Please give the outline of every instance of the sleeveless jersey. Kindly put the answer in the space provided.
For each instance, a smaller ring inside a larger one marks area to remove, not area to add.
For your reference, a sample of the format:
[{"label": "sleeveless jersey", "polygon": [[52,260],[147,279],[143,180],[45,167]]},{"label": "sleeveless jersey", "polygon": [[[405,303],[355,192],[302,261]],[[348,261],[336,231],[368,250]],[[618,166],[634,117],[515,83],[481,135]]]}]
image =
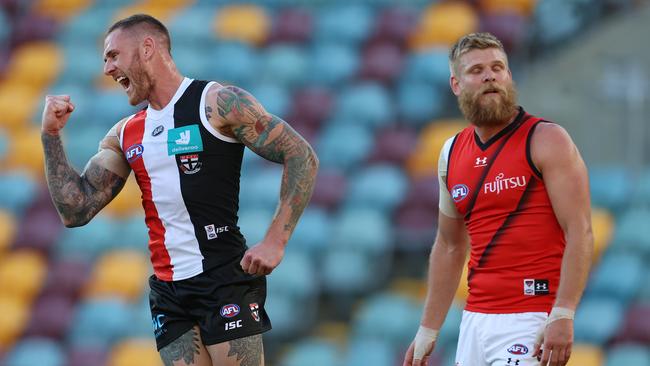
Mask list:
[{"label": "sleeveless jersey", "polygon": [[164,281],[180,280],[192,277],[208,269],[231,262],[245,251],[245,241],[237,225],[239,182],[244,146],[236,140],[221,134],[209,124],[204,112],[206,93],[213,82],[195,81],[185,78],[168,105],[161,110],[145,109],[130,117],[123,126],[120,135],[120,143],[125,156],[133,171],[142,193],[142,202],[149,234],[149,246],[151,259],[156,277]]},{"label": "sleeveless jersey", "polygon": [[465,310],[484,313],[504,313],[550,311],[558,287],[565,242],[564,234],[553,211],[541,174],[532,163],[530,152],[530,140],[535,127],[541,120],[526,113],[522,108],[514,121],[485,143],[481,143],[472,126],[465,128],[453,139],[447,161],[447,186],[458,212],[464,219],[471,240],[471,249],[468,270],[469,295]]}]

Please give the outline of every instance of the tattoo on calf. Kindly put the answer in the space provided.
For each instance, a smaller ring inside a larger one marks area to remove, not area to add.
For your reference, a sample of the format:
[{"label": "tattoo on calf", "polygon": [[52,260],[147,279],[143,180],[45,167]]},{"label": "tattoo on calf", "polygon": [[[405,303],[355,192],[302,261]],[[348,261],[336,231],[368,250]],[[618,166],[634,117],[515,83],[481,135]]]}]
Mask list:
[{"label": "tattoo on calf", "polygon": [[261,366],[263,349],[262,344],[262,335],[256,335],[233,340],[229,342],[230,349],[227,356],[235,356],[238,362],[241,360],[240,366]]},{"label": "tattoo on calf", "polygon": [[160,350],[160,355],[165,366],[173,366],[174,361],[178,361],[182,359],[187,365],[194,363],[195,357],[200,353],[199,348],[200,350],[199,338],[195,329],[193,328],[171,343]]}]

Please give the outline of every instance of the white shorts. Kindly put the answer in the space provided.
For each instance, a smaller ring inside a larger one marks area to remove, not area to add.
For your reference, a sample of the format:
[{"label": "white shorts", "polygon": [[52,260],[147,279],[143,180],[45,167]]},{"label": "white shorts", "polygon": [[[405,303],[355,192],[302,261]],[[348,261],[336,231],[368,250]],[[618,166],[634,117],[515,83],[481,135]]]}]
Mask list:
[{"label": "white shorts", "polygon": [[540,362],[533,356],[536,332],[544,323],[548,315],[544,312],[535,312],[504,314],[489,314],[463,311],[456,357],[456,366],[539,366]]}]

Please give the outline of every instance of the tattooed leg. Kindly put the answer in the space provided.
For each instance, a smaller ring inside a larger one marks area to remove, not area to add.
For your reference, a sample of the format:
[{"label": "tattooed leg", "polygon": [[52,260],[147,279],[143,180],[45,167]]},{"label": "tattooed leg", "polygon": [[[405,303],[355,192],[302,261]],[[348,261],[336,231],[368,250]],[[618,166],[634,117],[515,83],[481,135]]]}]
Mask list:
[{"label": "tattooed leg", "polygon": [[262,335],[255,335],[247,337],[241,338],[226,342],[220,343],[215,345],[207,346],[209,352],[212,358],[213,366],[264,366],[264,360]]},{"label": "tattooed leg", "polygon": [[208,352],[202,344],[198,328],[196,326],[160,350],[160,355],[165,366],[209,366],[212,364]]}]

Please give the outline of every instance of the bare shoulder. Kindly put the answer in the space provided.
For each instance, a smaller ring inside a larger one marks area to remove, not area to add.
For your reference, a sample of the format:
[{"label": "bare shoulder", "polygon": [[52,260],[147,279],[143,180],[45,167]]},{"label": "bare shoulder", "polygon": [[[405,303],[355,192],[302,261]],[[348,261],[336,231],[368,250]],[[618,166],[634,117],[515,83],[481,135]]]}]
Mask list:
[{"label": "bare shoulder", "polygon": [[542,170],[547,165],[551,163],[556,164],[562,161],[572,161],[578,154],[577,149],[568,132],[561,126],[554,123],[540,122],[535,129],[531,138],[531,157],[536,166]]}]

